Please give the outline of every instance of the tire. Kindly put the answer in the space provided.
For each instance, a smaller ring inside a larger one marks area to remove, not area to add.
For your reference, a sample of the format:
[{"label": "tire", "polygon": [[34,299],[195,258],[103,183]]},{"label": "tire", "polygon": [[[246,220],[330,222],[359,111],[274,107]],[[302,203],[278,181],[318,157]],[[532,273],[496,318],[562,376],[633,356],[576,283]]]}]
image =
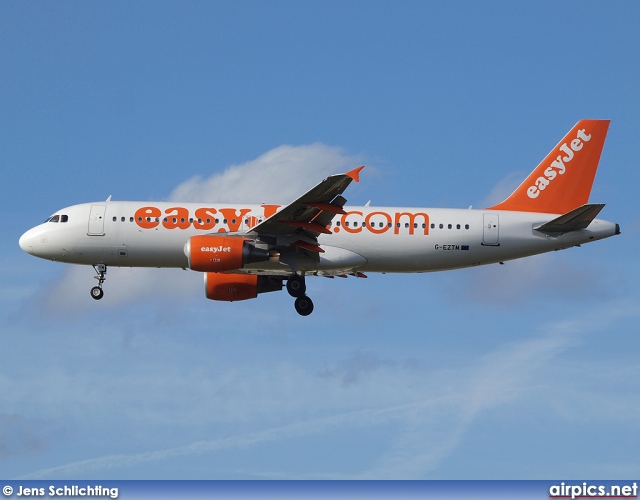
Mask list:
[{"label": "tire", "polygon": [[312,313],[314,308],[313,303],[311,299],[305,295],[304,295],[297,298],[294,305],[297,312],[302,316],[307,316]]},{"label": "tire", "polygon": [[286,287],[289,294],[293,297],[300,297],[304,295],[306,291],[306,286],[304,278],[300,276],[296,275],[292,275],[287,281]]},{"label": "tire", "polygon": [[96,300],[99,300],[103,298],[104,294],[104,293],[101,287],[96,286],[91,289],[90,293],[92,298]]}]

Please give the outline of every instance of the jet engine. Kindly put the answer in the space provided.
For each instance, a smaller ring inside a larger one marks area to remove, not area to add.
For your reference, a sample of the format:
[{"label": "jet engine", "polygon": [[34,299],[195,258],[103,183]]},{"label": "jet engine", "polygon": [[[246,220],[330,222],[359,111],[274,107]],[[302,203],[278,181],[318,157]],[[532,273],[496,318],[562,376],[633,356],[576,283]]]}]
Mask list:
[{"label": "jet engine", "polygon": [[238,301],[256,298],[258,294],[268,292],[281,290],[283,286],[281,278],[275,278],[268,276],[261,276],[249,274],[207,272],[205,275],[205,291],[207,299],[222,301]]},{"label": "jet engine", "polygon": [[269,251],[265,249],[256,248],[250,241],[243,238],[224,236],[203,235],[191,237],[185,245],[184,252],[188,259],[189,268],[196,271],[207,272],[222,272],[242,269],[244,265],[254,263],[268,261],[270,256]]}]

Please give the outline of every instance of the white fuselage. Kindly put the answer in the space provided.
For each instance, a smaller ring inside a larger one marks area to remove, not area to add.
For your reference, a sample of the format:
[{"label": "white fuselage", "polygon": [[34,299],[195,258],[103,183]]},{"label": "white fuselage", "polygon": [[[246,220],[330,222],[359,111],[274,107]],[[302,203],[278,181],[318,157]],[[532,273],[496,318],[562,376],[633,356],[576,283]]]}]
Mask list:
[{"label": "white fuselage", "polygon": [[[558,216],[553,214],[508,211],[391,207],[346,207],[345,215],[336,215],[328,228],[332,233],[318,236],[318,244],[324,251],[317,260],[298,252],[297,256],[245,266],[244,271],[260,274],[289,275],[293,267],[307,274],[329,275],[352,271],[412,273],[445,270],[494,263],[561,249],[616,235],[616,224],[596,219],[585,229],[562,234],[550,235],[534,230]],[[278,210],[276,205],[234,205],[156,202],[127,202],[107,201],[72,206],[56,212],[58,221],[45,222],[26,232],[20,240],[20,247],[34,256],[67,263],[127,267],[163,267],[186,268],[189,264],[184,248],[189,238],[196,235],[226,233],[242,235]],[[291,245],[291,236],[282,235],[282,246]]]}]

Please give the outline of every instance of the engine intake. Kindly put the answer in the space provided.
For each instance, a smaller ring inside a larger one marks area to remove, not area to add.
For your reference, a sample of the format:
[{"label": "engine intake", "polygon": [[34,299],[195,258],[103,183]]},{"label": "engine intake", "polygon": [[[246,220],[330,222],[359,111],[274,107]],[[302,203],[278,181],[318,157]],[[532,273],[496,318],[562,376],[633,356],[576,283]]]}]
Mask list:
[{"label": "engine intake", "polygon": [[188,259],[189,268],[196,271],[207,272],[222,272],[242,269],[244,265],[254,263],[268,261],[270,256],[269,251],[265,249],[256,248],[250,241],[243,238],[224,236],[203,235],[191,237],[185,245],[184,252]]}]

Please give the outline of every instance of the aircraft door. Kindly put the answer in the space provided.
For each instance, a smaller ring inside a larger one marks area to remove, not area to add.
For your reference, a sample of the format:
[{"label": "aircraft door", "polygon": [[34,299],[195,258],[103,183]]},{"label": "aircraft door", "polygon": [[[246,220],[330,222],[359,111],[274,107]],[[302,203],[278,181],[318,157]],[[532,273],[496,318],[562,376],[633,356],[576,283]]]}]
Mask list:
[{"label": "aircraft door", "polygon": [[484,217],[483,241],[482,245],[493,246],[499,246],[499,214],[495,213],[485,213],[483,217]]},{"label": "aircraft door", "polygon": [[106,209],[106,205],[96,205],[91,207],[88,226],[88,235],[104,235],[104,220]]}]

